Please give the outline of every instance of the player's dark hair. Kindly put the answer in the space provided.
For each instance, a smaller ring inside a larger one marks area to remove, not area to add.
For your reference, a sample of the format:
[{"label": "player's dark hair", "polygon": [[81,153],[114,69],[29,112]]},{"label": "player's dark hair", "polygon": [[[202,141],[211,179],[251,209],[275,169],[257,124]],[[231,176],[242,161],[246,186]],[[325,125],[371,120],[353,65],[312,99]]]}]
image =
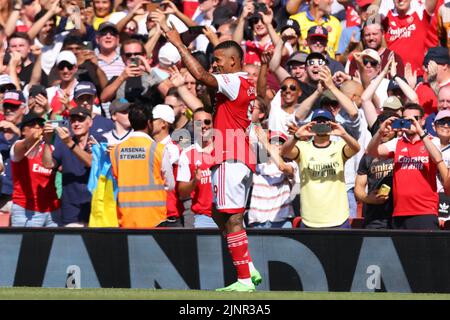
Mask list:
[{"label": "player's dark hair", "polygon": [[240,61],[244,60],[243,59],[244,54],[242,49],[240,45],[236,42],[232,40],[228,40],[218,44],[214,49],[214,51],[222,49],[231,49],[231,48],[235,49],[238,54],[239,58]]},{"label": "player's dark hair", "polygon": [[128,115],[131,126],[135,131],[140,130],[145,130],[148,125],[148,121],[153,121],[152,114],[152,107],[149,103],[145,103],[145,102],[141,100],[137,100],[137,101],[131,104],[129,109],[129,113]]}]

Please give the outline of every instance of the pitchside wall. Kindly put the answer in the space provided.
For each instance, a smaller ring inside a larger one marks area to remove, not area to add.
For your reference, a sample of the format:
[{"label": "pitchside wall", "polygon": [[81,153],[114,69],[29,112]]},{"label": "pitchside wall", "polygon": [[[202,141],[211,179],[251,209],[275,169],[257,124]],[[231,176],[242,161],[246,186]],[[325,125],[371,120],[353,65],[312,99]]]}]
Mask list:
[{"label": "pitchside wall", "polygon": [[[74,287],[91,288],[105,287],[183,289],[213,289],[234,282],[235,275],[223,238],[214,230],[143,230],[93,229],[8,229],[0,229],[0,286]],[[450,232],[443,231],[431,232],[387,232],[348,230],[321,231],[320,230],[248,230],[251,254],[255,265],[262,274],[264,281],[258,289],[265,290],[340,291],[438,292],[450,292]]]}]

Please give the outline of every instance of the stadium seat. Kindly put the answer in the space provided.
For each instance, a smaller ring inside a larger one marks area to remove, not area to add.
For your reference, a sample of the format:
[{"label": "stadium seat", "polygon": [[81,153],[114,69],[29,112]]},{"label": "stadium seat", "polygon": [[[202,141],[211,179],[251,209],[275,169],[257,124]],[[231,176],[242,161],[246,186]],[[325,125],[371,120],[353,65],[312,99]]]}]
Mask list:
[{"label": "stadium seat", "polygon": [[294,218],[292,222],[292,228],[300,228],[301,221],[301,217],[298,216]]}]

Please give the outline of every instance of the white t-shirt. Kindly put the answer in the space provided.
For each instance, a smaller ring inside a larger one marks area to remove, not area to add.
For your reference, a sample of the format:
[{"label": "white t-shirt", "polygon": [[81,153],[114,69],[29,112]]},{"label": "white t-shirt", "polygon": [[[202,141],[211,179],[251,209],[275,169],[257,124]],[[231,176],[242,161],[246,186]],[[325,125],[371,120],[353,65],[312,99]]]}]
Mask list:
[{"label": "white t-shirt", "polygon": [[269,130],[282,132],[288,136],[290,136],[287,125],[288,123],[292,122],[296,123],[295,112],[291,114],[284,111],[281,106],[282,103],[281,98],[281,91],[279,90],[275,96],[271,101],[270,112],[268,119],[268,126]]},{"label": "white t-shirt", "polygon": [[62,48],[64,39],[69,32],[67,31],[55,35],[54,42],[50,45],[43,45],[36,37],[35,41],[35,45],[42,49],[41,61],[41,66],[43,71],[48,75],[55,64],[57,59],[57,57]]},{"label": "white t-shirt", "polygon": [[161,141],[159,142],[164,145],[165,145],[165,149],[168,154],[170,163],[171,165],[178,164],[178,162],[180,155],[180,150],[173,142],[169,134],[168,136]]}]

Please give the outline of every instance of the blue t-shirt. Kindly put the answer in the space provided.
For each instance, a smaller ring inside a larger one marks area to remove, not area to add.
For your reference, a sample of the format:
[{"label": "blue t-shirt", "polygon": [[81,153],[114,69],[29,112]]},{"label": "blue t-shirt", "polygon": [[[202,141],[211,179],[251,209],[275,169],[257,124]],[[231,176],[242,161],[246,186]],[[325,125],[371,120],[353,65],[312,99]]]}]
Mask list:
[{"label": "blue t-shirt", "polygon": [[12,146],[19,138],[18,136],[14,135],[12,139],[8,140],[4,137],[4,133],[0,131],[0,152],[3,158],[4,166],[4,171],[1,176],[1,194],[12,195],[13,191],[13,185],[11,168],[10,161],[10,150]]},{"label": "blue t-shirt", "polygon": [[[87,188],[90,172],[90,168],[86,167],[65,144],[61,141],[59,137],[56,137],[54,147],[53,158],[58,166],[56,167],[62,166],[62,185],[61,208],[61,221],[63,225],[71,223],[82,222],[88,223],[91,206],[91,194]],[[100,142],[105,141],[105,139],[101,136],[93,135]]]}]

